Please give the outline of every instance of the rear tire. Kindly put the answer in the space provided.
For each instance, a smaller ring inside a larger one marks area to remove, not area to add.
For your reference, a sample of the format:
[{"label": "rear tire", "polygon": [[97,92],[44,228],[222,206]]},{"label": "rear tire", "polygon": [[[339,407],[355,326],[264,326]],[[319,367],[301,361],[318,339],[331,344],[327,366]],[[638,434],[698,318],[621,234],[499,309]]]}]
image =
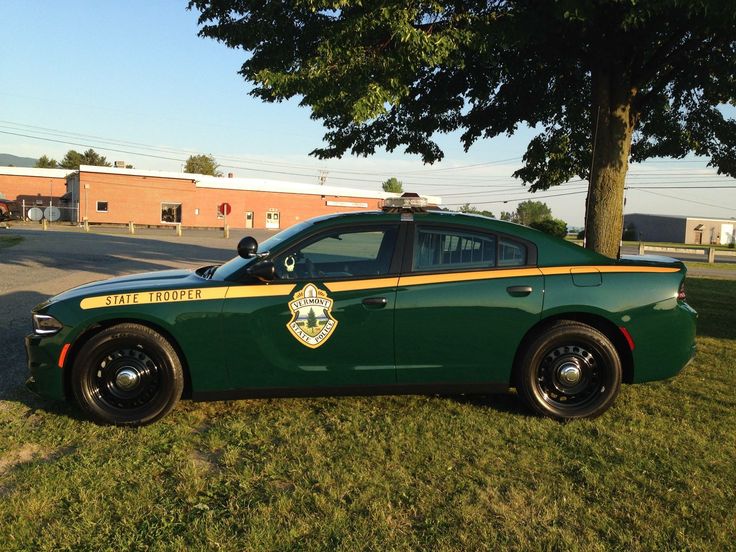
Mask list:
[{"label": "rear tire", "polygon": [[90,339],[81,349],[74,362],[71,373],[71,384],[75,398],[82,409],[97,423],[127,426],[138,426],[153,423],[171,411],[181,397],[184,384],[181,363],[172,345],[164,338],[149,327],[137,324],[125,323],[105,329]]},{"label": "rear tire", "polygon": [[616,348],[606,336],[595,328],[574,321],[558,321],[534,335],[526,345],[515,375],[517,391],[524,402],[538,414],[563,421],[580,418],[593,418],[601,415],[612,405],[620,390],[622,375],[621,362]]}]

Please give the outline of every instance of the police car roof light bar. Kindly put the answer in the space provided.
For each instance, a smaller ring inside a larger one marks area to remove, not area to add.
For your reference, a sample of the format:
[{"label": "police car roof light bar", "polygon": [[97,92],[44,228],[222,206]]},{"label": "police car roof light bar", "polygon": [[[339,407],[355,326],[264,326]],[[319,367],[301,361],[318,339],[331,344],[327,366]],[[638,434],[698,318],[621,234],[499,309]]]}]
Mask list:
[{"label": "police car roof light bar", "polygon": [[403,211],[416,212],[422,212],[426,210],[428,205],[427,199],[418,195],[417,193],[406,192],[399,197],[392,197],[384,199],[383,210],[391,212],[399,212]]}]

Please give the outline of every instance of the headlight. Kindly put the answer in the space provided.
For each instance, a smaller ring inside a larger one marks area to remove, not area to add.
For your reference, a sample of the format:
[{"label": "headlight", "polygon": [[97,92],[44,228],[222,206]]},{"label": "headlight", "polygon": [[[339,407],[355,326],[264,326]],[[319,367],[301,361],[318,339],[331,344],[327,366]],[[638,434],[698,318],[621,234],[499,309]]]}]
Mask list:
[{"label": "headlight", "polygon": [[53,335],[62,329],[63,325],[57,320],[51,316],[47,315],[37,314],[33,313],[33,323],[34,333],[38,335]]}]

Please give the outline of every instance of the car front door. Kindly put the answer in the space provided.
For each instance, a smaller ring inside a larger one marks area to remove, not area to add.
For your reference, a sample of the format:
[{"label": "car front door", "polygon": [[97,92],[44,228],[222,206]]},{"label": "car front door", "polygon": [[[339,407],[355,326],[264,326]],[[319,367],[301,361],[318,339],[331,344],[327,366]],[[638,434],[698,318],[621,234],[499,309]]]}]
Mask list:
[{"label": "car front door", "polygon": [[400,226],[398,222],[389,224],[372,224],[331,229],[316,233],[272,257],[277,277],[268,284],[243,284],[230,287],[223,312],[229,356],[231,385],[234,389],[315,387],[332,388],[360,385],[395,383],[394,332],[393,316],[400,263],[397,245]]},{"label": "car front door", "polygon": [[399,384],[484,383],[507,383],[514,356],[524,334],[540,318],[543,296],[543,277],[537,267],[533,245],[508,237],[461,227],[417,225],[412,232],[413,247],[398,286],[395,315],[397,379]]}]

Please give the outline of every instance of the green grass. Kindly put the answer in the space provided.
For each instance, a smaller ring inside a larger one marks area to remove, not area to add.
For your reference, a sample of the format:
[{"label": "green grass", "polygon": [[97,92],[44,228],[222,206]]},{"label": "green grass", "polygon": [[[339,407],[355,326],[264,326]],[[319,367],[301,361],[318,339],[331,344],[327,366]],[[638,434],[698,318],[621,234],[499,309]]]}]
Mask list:
[{"label": "green grass", "polygon": [[16,245],[23,241],[23,237],[15,235],[10,235],[8,236],[0,236],[0,249],[5,248],[11,247]]},{"label": "green grass", "polygon": [[409,397],[266,400],[203,404],[184,402],[162,422],[137,430],[100,427],[83,420],[72,406],[38,402],[22,392],[22,402],[0,401],[0,540],[3,550],[355,550],[486,550],[490,549],[575,550],[732,550],[736,541],[736,394],[733,387],[736,362],[736,313],[732,307],[736,281],[688,279],[688,299],[700,313],[697,359],[683,373],[669,381],[624,387],[614,408],[598,420],[561,424],[527,415],[513,396],[499,395],[484,399]]},{"label": "green grass", "polygon": [[720,270],[728,273],[730,271],[736,273],[736,263],[728,262],[723,262],[709,263],[701,262],[685,261],[687,268],[710,269]]}]

